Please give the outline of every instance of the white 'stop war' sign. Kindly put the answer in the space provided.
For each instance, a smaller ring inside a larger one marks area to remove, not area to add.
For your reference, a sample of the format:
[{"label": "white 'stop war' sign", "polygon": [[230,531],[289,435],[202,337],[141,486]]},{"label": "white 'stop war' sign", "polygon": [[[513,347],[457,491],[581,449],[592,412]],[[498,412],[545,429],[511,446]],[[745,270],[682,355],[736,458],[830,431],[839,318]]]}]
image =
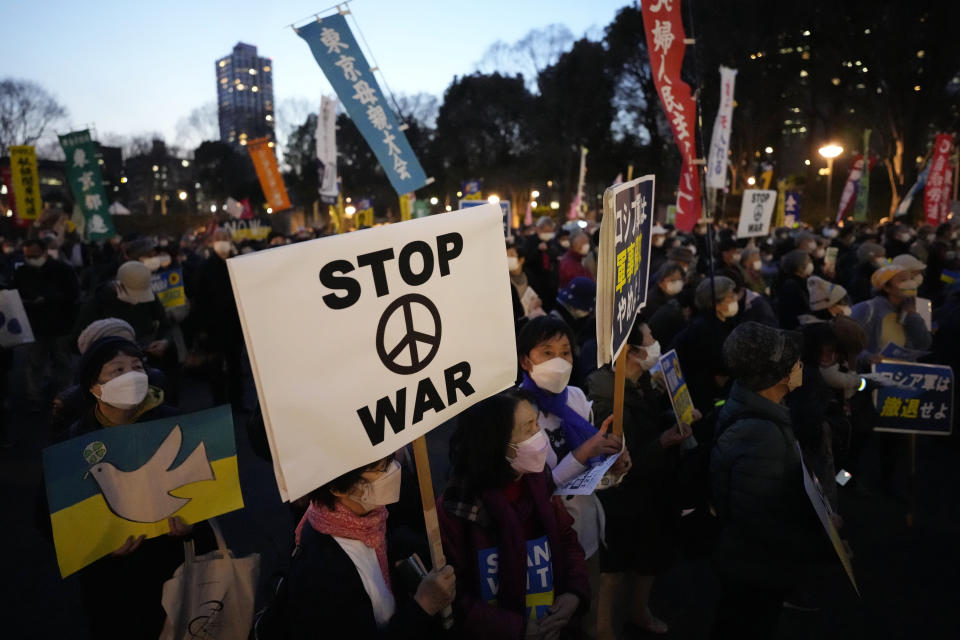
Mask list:
[{"label": "white 'stop war' sign", "polygon": [[743,191],[743,198],[738,227],[737,238],[764,236],[768,234],[774,209],[777,199],[777,190],[756,190],[748,189]]},{"label": "white 'stop war' sign", "polygon": [[500,210],[495,204],[327,238],[229,259],[228,263],[271,448],[279,490],[284,500],[294,500],[350,470],[384,457],[486,397],[510,386],[515,379],[516,355],[512,307]]}]

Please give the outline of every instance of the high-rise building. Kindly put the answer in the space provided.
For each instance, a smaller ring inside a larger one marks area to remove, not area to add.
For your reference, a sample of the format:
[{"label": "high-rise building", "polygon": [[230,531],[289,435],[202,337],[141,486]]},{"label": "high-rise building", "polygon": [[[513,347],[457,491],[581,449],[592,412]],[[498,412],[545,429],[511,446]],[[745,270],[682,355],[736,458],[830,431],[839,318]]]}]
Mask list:
[{"label": "high-rise building", "polygon": [[221,141],[246,145],[246,140],[266,136],[274,137],[274,104],[272,84],[272,59],[258,56],[257,47],[240,42],[234,47],[232,53],[216,61],[218,101],[218,115]]}]

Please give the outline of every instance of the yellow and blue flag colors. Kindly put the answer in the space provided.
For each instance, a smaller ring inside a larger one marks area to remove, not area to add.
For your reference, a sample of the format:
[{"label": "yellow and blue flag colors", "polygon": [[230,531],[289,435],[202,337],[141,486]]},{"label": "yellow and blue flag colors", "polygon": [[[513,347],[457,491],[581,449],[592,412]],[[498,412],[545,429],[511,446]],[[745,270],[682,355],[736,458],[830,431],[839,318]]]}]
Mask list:
[{"label": "yellow and blue flag colors", "polygon": [[119,548],[129,536],[153,538],[169,532],[167,517],[179,516],[188,524],[243,508],[231,411],[228,404],[196,413],[142,423],[98,430],[49,447],[43,451],[44,474],[52,528],[61,575],[65,577]]}]

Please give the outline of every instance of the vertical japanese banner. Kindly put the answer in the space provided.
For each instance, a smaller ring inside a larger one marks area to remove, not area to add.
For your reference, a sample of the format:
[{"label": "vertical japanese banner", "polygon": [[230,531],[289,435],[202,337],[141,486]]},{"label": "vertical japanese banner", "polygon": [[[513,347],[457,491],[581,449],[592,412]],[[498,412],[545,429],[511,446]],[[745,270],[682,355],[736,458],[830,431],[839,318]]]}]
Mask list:
[{"label": "vertical japanese banner", "polygon": [[270,140],[266,137],[249,140],[247,146],[268,205],[275,212],[291,208],[290,202],[281,176],[279,172],[277,161],[272,147],[269,146]]},{"label": "vertical japanese banner", "polygon": [[795,224],[800,221],[800,193],[797,191],[785,191],[783,196],[785,218],[790,217]]},{"label": "vertical japanese banner", "polygon": [[85,221],[86,236],[91,240],[99,240],[111,237],[116,233],[114,229],[105,190],[103,184],[95,147],[88,130],[83,130],[58,136],[66,158],[65,165],[67,177],[76,202],[81,208]]},{"label": "vertical japanese banner", "polygon": [[42,202],[40,194],[38,170],[34,146],[10,146],[10,160],[14,197],[18,218],[25,220],[34,220],[38,218],[42,209]]},{"label": "vertical japanese banner", "polygon": [[950,171],[949,162],[949,157],[953,147],[953,136],[949,134],[938,134],[935,140],[934,153],[924,192],[924,210],[927,224],[935,226],[946,221],[946,209],[949,199],[949,181],[947,177]]},{"label": "vertical japanese banner", "polygon": [[336,113],[337,100],[323,95],[317,121],[316,140],[316,153],[320,168],[320,181],[319,194],[322,202],[326,204],[335,204],[339,192],[337,170]]},{"label": "vertical japanese banner", "polygon": [[317,62],[344,105],[345,109],[373,151],[398,195],[412,192],[428,183],[426,176],[400,127],[399,121],[386,102],[373,73],[347,23],[344,15],[334,14],[296,29],[297,34],[307,42]]},{"label": "vertical japanese banner", "polygon": [[[837,222],[841,221],[851,210],[856,199],[856,196],[860,188],[861,179],[864,172],[864,155],[857,155],[852,158],[852,166],[842,193],[836,219]],[[872,158],[866,171],[868,171],[872,168],[875,161]]]},{"label": "vertical japanese banner", "polygon": [[785,193],[786,195],[786,180],[782,179],[778,181],[777,188],[777,200],[774,218],[772,222],[773,228],[778,228],[786,226]]},{"label": "vertical japanese banner", "polygon": [[653,218],[655,176],[648,175],[606,190],[603,198],[604,214],[602,223],[598,264],[597,321],[598,363],[615,360],[626,343],[638,312],[646,303],[650,261],[650,234]]},{"label": "vertical japanese banner", "polygon": [[712,134],[707,167],[706,185],[708,188],[723,189],[726,184],[729,144],[732,131],[732,114],[734,103],[734,89],[737,70],[720,65],[721,85],[720,102]]},{"label": "vertical japanese banner", "polygon": [[683,160],[677,194],[676,227],[683,231],[691,231],[701,215],[701,195],[699,174],[695,163],[697,150],[694,137],[696,121],[696,104],[689,87],[681,78],[685,34],[682,23],[680,0],[656,0],[642,3],[642,12],[647,44],[656,88]]},{"label": "vertical japanese banner", "polygon": [[[863,171],[860,179],[853,211],[855,221],[863,222],[867,219],[870,180],[870,170],[868,169]],[[864,152],[864,157],[869,157],[869,145],[871,129],[865,129],[863,138]]]}]

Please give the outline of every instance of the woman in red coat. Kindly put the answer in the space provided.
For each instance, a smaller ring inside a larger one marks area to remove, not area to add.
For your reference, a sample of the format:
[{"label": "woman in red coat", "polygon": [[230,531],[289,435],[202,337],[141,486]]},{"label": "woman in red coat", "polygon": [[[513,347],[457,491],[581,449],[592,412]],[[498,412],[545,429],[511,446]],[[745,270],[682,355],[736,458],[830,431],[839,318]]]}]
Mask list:
[{"label": "woman in red coat", "polygon": [[524,391],[506,391],[469,409],[459,417],[459,429],[451,441],[452,480],[439,501],[438,513],[446,558],[457,574],[456,618],[461,637],[507,640],[527,638],[575,638],[580,633],[578,616],[589,604],[589,577],[584,557],[569,515],[558,498],[551,497],[555,487],[550,474],[544,467],[549,442],[537,422],[538,411]]}]

